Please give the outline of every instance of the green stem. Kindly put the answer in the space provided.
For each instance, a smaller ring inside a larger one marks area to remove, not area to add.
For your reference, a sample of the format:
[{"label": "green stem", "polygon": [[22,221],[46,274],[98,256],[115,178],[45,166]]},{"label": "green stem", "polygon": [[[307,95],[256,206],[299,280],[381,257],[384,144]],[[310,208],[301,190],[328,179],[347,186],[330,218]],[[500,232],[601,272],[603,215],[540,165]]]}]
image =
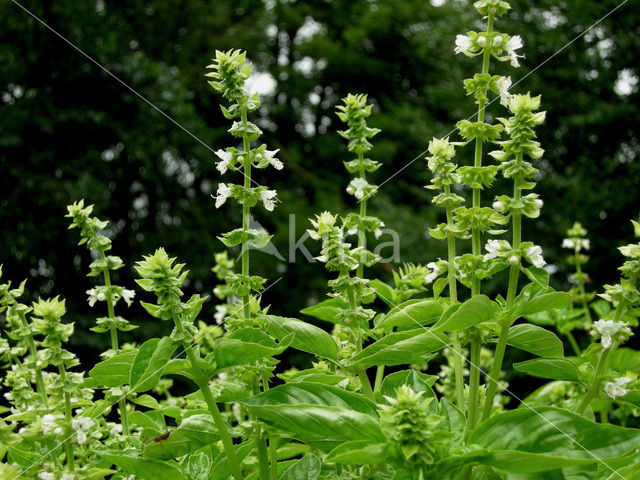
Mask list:
[{"label": "green stem", "polygon": [[[73,439],[68,439],[65,441],[66,459],[66,466],[69,472],[73,472],[74,468],[74,456]],[[72,413],[71,406],[71,396],[69,392],[65,391],[63,392],[64,402],[65,421],[71,430]],[[63,385],[66,384],[67,376],[64,366],[62,364],[58,365],[60,377]],[[71,434],[73,436],[73,430]]]},{"label": "green stem", "polygon": [[479,368],[478,368],[480,360],[480,342],[476,340],[473,340],[470,345],[470,361],[471,365],[469,385],[470,386],[469,395],[468,414],[467,418],[466,431],[467,434],[471,432],[475,426],[477,416],[478,404],[479,380]]},{"label": "green stem", "polygon": [[[501,373],[510,327],[518,318],[513,318],[505,320],[501,327],[498,340],[488,381],[489,382],[483,411],[482,420],[486,419],[490,417],[493,405],[494,398],[497,392],[499,378]],[[508,288],[507,292],[506,309],[509,309],[513,305],[517,293],[520,268],[520,260],[516,263],[512,263],[510,269]],[[520,247],[521,243],[521,214],[520,210],[514,209],[512,212],[512,219],[513,239],[512,244],[513,249],[517,251]],[[521,199],[520,179],[514,179],[514,195],[513,199],[515,203],[519,203]],[[522,154],[516,154],[516,161],[519,165],[522,161]]]},{"label": "green stem", "polygon": [[[35,342],[32,335],[30,333],[26,338],[27,346],[34,363],[35,376],[36,382],[36,391],[41,397],[44,405],[48,410],[48,400],[42,370],[36,366],[37,360],[37,351]],[[19,312],[18,315],[24,328],[29,330],[28,324],[24,312]]]},{"label": "green stem", "polygon": [[[259,470],[259,478],[263,480],[269,480],[270,475],[269,462],[269,453],[267,445],[267,438],[262,435],[262,428],[256,417],[253,418],[257,425],[256,429],[257,433],[257,447]],[[267,375],[261,375],[264,392],[269,390]],[[254,392],[256,394],[260,392],[260,377],[255,380],[257,380]]]},{"label": "green stem", "polygon": [[570,331],[566,333],[566,336],[569,341],[576,356],[581,356],[581,350],[576,340],[571,331]]},{"label": "green stem", "polygon": [[[450,337],[454,354],[454,367],[456,400],[456,404],[461,412],[465,413],[464,388],[463,358],[461,345],[458,336],[456,332],[452,332]],[[450,234],[447,239],[448,249],[448,281],[450,301],[453,306],[457,301],[457,284],[454,263],[456,254],[455,251],[455,237]],[[448,225],[453,225],[452,210],[450,206],[446,206],[446,217]],[[450,186],[445,184],[444,189],[445,194],[450,195]]]},{"label": "green stem", "polygon": [[[471,352],[470,378],[469,383],[470,387],[469,410],[469,414],[467,418],[467,431],[471,431],[475,426],[480,374],[478,362],[473,360],[474,351],[478,361],[482,344],[480,337],[471,341]],[[490,50],[492,42],[492,34],[495,11],[491,9],[488,16],[487,37],[487,47],[485,47],[483,57],[482,74],[485,75],[489,73]],[[472,228],[472,252],[475,257],[481,255],[481,246],[480,231],[476,228]],[[482,153],[483,147],[481,139],[476,137],[474,157],[474,167],[482,167]],[[480,193],[481,187],[473,188],[472,208],[479,209],[481,205]],[[485,118],[486,101],[479,101],[479,105],[477,117],[479,123],[483,123]],[[480,294],[481,283],[480,279],[474,276],[472,280],[472,297]]]},{"label": "green stem", "polygon": [[[250,144],[247,136],[243,136],[243,150],[245,154],[243,162],[244,174],[244,188],[248,190],[251,186],[251,169]],[[249,250],[243,243],[242,248],[242,275],[249,276]],[[249,227],[250,208],[247,202],[243,202],[243,207],[242,228],[246,231]],[[249,295],[247,295],[242,297],[244,319],[247,320],[251,317]],[[248,125],[246,108],[242,108],[241,120],[244,126]]]},{"label": "green stem", "polygon": [[613,345],[611,348],[603,349],[600,356],[590,385],[586,394],[576,410],[577,414],[583,415],[593,399],[597,395],[601,379],[601,376],[605,370],[608,364],[608,360],[611,349],[612,351]]},{"label": "green stem", "polygon": [[[580,300],[586,317],[590,325],[592,322],[592,318],[586,297],[586,292],[584,286],[584,281],[580,281],[578,287],[578,295]],[[576,248],[574,256],[576,268],[576,273],[581,277],[582,271],[579,253]]]},{"label": "green stem", "polygon": [[270,475],[269,480],[278,480],[277,453],[277,444],[274,437],[269,437],[269,443],[268,450],[270,461]]},{"label": "green stem", "polygon": [[[366,370],[362,369],[356,369],[355,372],[360,380],[361,382],[362,388],[366,396],[373,400],[374,398],[373,391],[370,384],[369,380],[366,374]],[[354,292],[349,290],[347,294],[351,311],[355,313],[357,308],[357,303]],[[361,351],[362,347],[361,329],[359,323],[357,326],[357,335],[356,350],[357,352]]]},{"label": "green stem", "polygon": [[188,360],[189,360],[196,384],[202,393],[213,419],[222,442],[224,450],[230,465],[233,476],[235,480],[241,480],[244,478],[242,474],[242,469],[234,448],[233,443],[226,424],[210,391],[207,380],[204,377],[192,348],[187,342],[183,342],[183,347],[187,353]]},{"label": "green stem", "polygon": [[[360,260],[359,264],[357,268],[356,274],[359,278],[363,278],[364,270],[364,260],[366,257],[364,250],[366,246],[366,234],[365,229],[359,228],[358,233],[358,246],[361,250],[360,251]],[[360,219],[362,220],[366,216],[367,206],[367,195],[360,202]],[[358,154],[359,166],[359,171],[360,177],[366,180],[365,175],[365,171],[363,163],[364,159],[362,153]]]},{"label": "green stem", "polygon": [[[109,319],[113,320],[115,316],[113,301],[110,289],[111,285],[109,269],[106,267],[102,269],[103,275],[104,283],[107,288],[107,296],[106,300]],[[121,421],[122,429],[124,435],[129,435],[129,430],[128,417],[126,405],[126,398],[120,398],[118,401],[118,407]],[[109,329],[110,330],[111,346],[112,350],[117,353],[119,349],[119,344],[116,326],[111,322]],[[106,257],[104,251],[100,249],[99,253],[101,260],[105,261]]]},{"label": "green stem", "polygon": [[374,388],[374,392],[379,392],[381,388],[382,383],[384,379],[384,375],[385,367],[384,365],[380,365],[377,367]]}]

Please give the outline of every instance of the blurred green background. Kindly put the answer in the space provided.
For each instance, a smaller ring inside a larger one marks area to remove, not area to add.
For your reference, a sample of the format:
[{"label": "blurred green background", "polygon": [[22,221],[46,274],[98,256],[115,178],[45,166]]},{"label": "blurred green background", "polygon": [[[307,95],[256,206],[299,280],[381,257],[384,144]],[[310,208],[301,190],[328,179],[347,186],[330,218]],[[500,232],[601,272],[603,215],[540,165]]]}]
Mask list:
[{"label": "blurred green background", "polygon": [[[445,255],[444,245],[427,237],[426,230],[440,221],[441,212],[431,207],[427,167],[421,155],[431,137],[447,135],[458,120],[474,114],[473,100],[465,97],[461,82],[479,69],[479,60],[453,54],[455,35],[484,28],[470,1],[386,0],[201,0],[128,2],[61,0],[24,0],[21,4],[182,126],[177,126],[11,1],[0,2],[0,219],[4,280],[28,279],[29,297],[63,295],[68,301],[69,319],[77,322],[76,350],[91,357],[107,338],[86,331],[101,312],[89,310],[84,292],[93,284],[86,274],[90,260],[75,231],[67,232],[66,205],[82,198],[95,205],[96,215],[112,221],[113,252],[128,264],[114,279],[130,289],[134,285],[133,262],[162,245],[192,270],[187,291],[210,293],[216,282],[211,270],[214,252],[224,249],[216,236],[241,224],[240,208],[228,203],[217,211],[211,198],[219,179],[211,150],[234,145],[218,105],[220,99],[204,80],[205,69],[216,49],[244,48],[253,64],[263,105],[254,121],[264,130],[263,142],[279,150],[286,169],[258,172],[257,182],[277,188],[282,203],[272,214],[256,208],[256,220],[274,235],[274,243],[286,261],[257,251],[252,256],[252,272],[272,281],[283,278],[265,293],[263,301],[278,315],[297,316],[300,309],[325,297],[327,274],[320,263],[309,263],[298,253],[295,263],[287,262],[291,213],[298,237],[308,226],[307,218],[326,209],[344,214],[355,205],[345,191],[348,180],[342,162],[351,158],[336,131],[341,128],[333,109],[346,93],[367,93],[375,106],[370,124],[381,129],[370,156],[384,165],[371,179],[380,184],[393,175],[370,204],[370,212],[400,233],[402,262],[428,262]],[[614,279],[621,258],[615,248],[632,240],[631,218],[638,218],[640,167],[638,69],[640,42],[640,10],[630,1],[571,44],[572,40],[621,2],[607,0],[513,1],[511,14],[496,25],[497,30],[523,36],[525,57],[519,70],[494,61],[490,71],[522,81],[513,92],[541,94],[548,119],[538,135],[546,154],[536,165],[540,170],[538,192],[546,202],[540,219],[525,222],[524,237],[542,245],[557,287],[568,286],[561,241],[567,228],[576,220],[588,227],[593,246],[589,268],[593,290]],[[167,326],[141,319],[142,328],[131,333],[131,339],[146,337]],[[388,265],[369,269],[369,275],[389,279]],[[492,118],[506,114],[497,101],[489,109]],[[458,155],[459,163],[471,162],[472,146]],[[508,186],[499,182],[485,203]],[[142,318],[142,312],[133,306],[126,316]],[[205,319],[210,321],[215,302],[208,302]],[[305,245],[314,253],[318,246],[308,239]]]}]

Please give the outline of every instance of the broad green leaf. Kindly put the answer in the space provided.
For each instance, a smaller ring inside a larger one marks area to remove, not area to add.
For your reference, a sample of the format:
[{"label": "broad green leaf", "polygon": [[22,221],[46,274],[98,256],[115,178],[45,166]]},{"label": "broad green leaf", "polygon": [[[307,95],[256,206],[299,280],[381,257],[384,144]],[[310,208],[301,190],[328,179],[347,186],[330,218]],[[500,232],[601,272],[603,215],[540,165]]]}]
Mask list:
[{"label": "broad green leaf", "polygon": [[302,309],[301,313],[311,316],[330,323],[340,323],[336,319],[341,312],[346,309],[349,309],[349,304],[340,298],[336,297],[337,298],[329,298],[309,307]]},{"label": "broad green leaf", "polygon": [[137,354],[138,350],[125,350],[104,361],[96,364],[94,368],[89,371],[89,376],[102,386],[109,387],[116,387],[129,383],[131,367]]},{"label": "broad green leaf", "polygon": [[[231,468],[224,452],[221,452],[214,460],[213,465],[210,471],[210,476],[209,480],[227,480],[231,475]],[[250,440],[235,447],[236,455],[239,461],[242,462],[251,452],[255,446],[254,441]]]},{"label": "broad green leaf", "polygon": [[538,356],[547,357],[564,357],[564,352],[563,345],[560,339],[553,333],[541,327],[528,324],[521,324],[510,327],[507,342],[510,345]]},{"label": "broad green leaf", "polygon": [[217,429],[211,415],[194,415],[185,419],[178,427],[171,431],[166,439],[148,444],[144,449],[142,454],[144,458],[149,458],[165,460],[181,457],[219,440]]},{"label": "broad green leaf", "polygon": [[126,472],[133,475],[142,480],[187,480],[181,467],[176,463],[172,461],[166,462],[138,457],[136,451],[97,451],[96,453],[108,461],[116,465]]},{"label": "broad green leaf", "polygon": [[41,461],[41,454],[31,448],[24,441],[22,443],[8,447],[8,459],[11,463],[15,463],[23,467],[32,467]]},{"label": "broad green leaf", "polygon": [[[245,384],[239,381],[227,380],[218,380],[210,384],[210,389],[213,396],[216,401],[221,403],[232,402],[246,397],[251,394],[251,393]],[[196,390],[196,391],[185,396],[186,399],[204,402],[204,398],[200,390]]]},{"label": "broad green leaf", "polygon": [[384,396],[395,397],[396,389],[403,385],[408,385],[414,392],[424,392],[423,398],[435,398],[435,394],[430,387],[435,383],[436,377],[427,375],[411,369],[396,372],[386,376],[381,385],[380,394]]},{"label": "broad green leaf", "polygon": [[575,363],[565,358],[553,357],[545,357],[512,364],[516,371],[540,378],[578,382],[580,381],[578,369]]},{"label": "broad green leaf", "polygon": [[337,374],[332,372],[320,370],[314,368],[293,372],[286,372],[276,375],[287,383],[308,382],[319,383],[329,385],[334,385],[348,378],[347,376]]},{"label": "broad green leaf", "polygon": [[387,458],[387,443],[373,443],[367,440],[356,440],[343,443],[332,450],[324,460],[329,463],[362,465],[369,464],[380,464],[385,462]]},{"label": "broad green leaf", "polygon": [[239,401],[252,413],[264,422],[291,433],[297,439],[315,445],[319,448],[329,449],[344,441],[370,439],[376,442],[384,442],[375,404],[364,397],[358,394],[327,385],[299,383],[279,386],[261,394]]},{"label": "broad green leaf", "polygon": [[448,344],[449,340],[444,334],[432,332],[423,328],[394,333],[388,335],[368,346],[349,360],[347,365],[351,367],[366,368],[376,365],[384,365],[391,366],[415,363],[422,361],[427,354],[442,348]]},{"label": "broad green leaf", "polygon": [[[392,300],[393,298],[393,290],[391,286],[384,282],[378,279],[373,279],[368,282],[371,287],[375,291],[377,296],[391,308],[395,306]],[[304,313],[304,310],[301,312]]]},{"label": "broad green leaf", "polygon": [[640,351],[634,350],[630,348],[618,347],[609,354],[609,367],[614,370],[623,373],[627,371],[636,372],[640,372]]},{"label": "broad green leaf", "polygon": [[152,389],[157,383],[161,376],[163,370],[170,359],[172,354],[176,347],[173,341],[168,336],[161,339],[151,339],[141,345],[131,367],[129,378],[129,383],[132,392],[143,392]]},{"label": "broad green leaf", "polygon": [[572,412],[554,407],[539,407],[534,411],[530,409],[519,409],[499,414],[480,424],[471,435],[470,442],[494,451],[482,462],[503,470],[516,473],[532,473],[560,469],[576,464],[598,463],[598,459],[604,460],[618,457],[636,449],[640,440],[640,430],[592,422]]},{"label": "broad green leaf", "polygon": [[128,420],[135,425],[155,430],[160,433],[164,432],[166,428],[164,417],[160,411],[150,411],[146,412],[136,411],[128,413]]},{"label": "broad green leaf", "polygon": [[514,315],[516,317],[521,317],[554,309],[561,309],[570,307],[571,303],[571,294],[564,292],[551,292],[538,295],[517,306]]},{"label": "broad green leaf", "polygon": [[527,268],[521,267],[522,272],[533,282],[539,286],[543,288],[547,288],[549,284],[549,274],[544,268],[540,268],[531,266]]},{"label": "broad green leaf", "polygon": [[142,406],[152,409],[159,409],[160,406],[155,398],[147,394],[145,394],[136,398],[130,399],[131,402],[136,404]]},{"label": "broad green leaf", "polygon": [[279,477],[280,480],[315,480],[319,478],[322,468],[322,461],[316,456],[312,454],[308,454],[287,468]]},{"label": "broad green leaf", "polygon": [[326,332],[320,328],[293,318],[289,318],[270,315],[265,315],[261,317],[268,322],[268,333],[280,340],[294,332],[294,337],[291,343],[291,347],[296,349],[322,357],[336,360],[338,353],[338,347],[334,339]]},{"label": "broad green leaf", "polygon": [[484,295],[476,295],[462,304],[452,315],[445,317],[431,329],[435,332],[454,331],[477,325],[494,319],[499,309],[497,304]]},{"label": "broad green leaf", "polygon": [[456,432],[462,434],[464,429],[466,420],[464,415],[455,405],[445,398],[442,398],[439,403],[439,414],[444,417],[443,424],[438,428],[444,428],[451,432],[456,433]]},{"label": "broad green leaf", "polygon": [[382,318],[381,322],[375,327],[386,329],[394,327],[405,330],[427,325],[434,323],[442,314],[444,309],[439,301],[431,299],[426,300],[410,300],[394,308]]},{"label": "broad green leaf", "polygon": [[227,337],[220,338],[215,341],[212,348],[212,353],[205,358],[209,362],[213,359],[217,368],[220,369],[238,365],[248,364],[266,358],[270,358],[283,352],[290,344],[293,339],[293,335],[288,334],[283,336],[278,344],[269,338],[270,345],[265,344],[264,337],[260,339],[253,339],[262,343],[258,343],[245,341],[235,338]]},{"label": "broad green leaf", "polygon": [[374,416],[378,416],[377,406],[367,398],[357,393],[348,391],[338,387],[308,382],[299,382],[301,383],[286,384],[278,386],[258,395],[244,399],[240,402],[249,405],[302,405],[318,405],[333,406],[352,410]]}]

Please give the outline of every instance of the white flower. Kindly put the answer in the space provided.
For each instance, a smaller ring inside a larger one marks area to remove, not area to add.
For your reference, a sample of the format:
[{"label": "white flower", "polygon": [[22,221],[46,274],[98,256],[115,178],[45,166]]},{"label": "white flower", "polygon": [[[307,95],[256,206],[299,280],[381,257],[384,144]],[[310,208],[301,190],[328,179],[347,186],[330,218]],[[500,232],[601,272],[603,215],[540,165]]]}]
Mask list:
[{"label": "white flower", "polygon": [[216,199],[215,207],[218,208],[224,204],[231,194],[231,189],[224,183],[220,183],[218,187],[217,194],[214,198]]},{"label": "white flower", "polygon": [[353,179],[350,183],[347,188],[347,192],[354,195],[360,201],[364,196],[365,192],[364,189],[369,185],[367,181],[363,178],[358,177]]},{"label": "white flower", "polygon": [[500,213],[504,213],[504,212],[506,209],[506,207],[502,201],[498,200],[495,200],[493,204],[493,208]]},{"label": "white flower", "polygon": [[274,190],[264,190],[260,192],[260,198],[263,203],[265,209],[269,211],[273,211],[276,205],[274,199],[277,192]]},{"label": "white flower", "polygon": [[478,44],[482,47],[485,47],[486,45],[486,38],[484,35],[480,35],[476,40]]},{"label": "white flower", "polygon": [[376,239],[379,239],[383,232],[381,228],[378,228],[374,230],[374,235]]},{"label": "white flower", "polygon": [[535,245],[528,248],[526,252],[526,256],[533,265],[541,269],[546,263],[542,255],[542,250],[540,246]]},{"label": "white flower", "polygon": [[278,149],[272,151],[266,150],[265,149],[264,156],[264,157],[275,169],[280,170],[283,168],[283,164],[279,159],[275,158],[275,154],[280,150]]},{"label": "white flower", "polygon": [[223,305],[216,305],[215,310],[216,308],[216,313],[214,314],[214,318],[217,324],[220,325],[222,324],[226,315],[226,307]]},{"label": "white flower", "polygon": [[502,76],[496,82],[496,84],[500,98],[500,103],[506,107],[512,96],[508,91],[512,84],[512,81],[510,77],[506,77]]},{"label": "white flower", "polygon": [[619,341],[631,333],[627,323],[610,320],[604,320],[600,319],[592,325],[598,334],[599,333],[601,337],[601,344],[604,349],[609,349],[612,345],[614,340]]},{"label": "white flower", "polygon": [[534,202],[537,208],[540,209],[543,207],[544,203],[541,199],[538,198],[534,200]]},{"label": "white flower", "polygon": [[573,240],[566,238],[568,239],[563,239],[562,247],[564,248],[573,249],[575,248],[575,244]]},{"label": "white flower", "polygon": [[588,239],[582,239],[582,246],[585,250],[589,250],[590,248],[590,240]]},{"label": "white flower", "polygon": [[500,244],[498,240],[491,239],[486,242],[485,248],[488,253],[484,255],[483,260],[487,261],[491,259],[496,258],[500,255]]},{"label": "white flower", "polygon": [[493,47],[498,47],[502,44],[503,40],[504,39],[500,36],[495,36],[492,41]]},{"label": "white flower", "polygon": [[43,431],[44,434],[47,435],[53,432],[57,427],[54,416],[50,414],[47,414],[42,417],[41,422],[42,427]]},{"label": "white flower", "polygon": [[457,47],[453,50],[456,54],[461,53],[469,53],[473,47],[471,39],[465,35],[457,35],[455,43]]},{"label": "white flower", "polygon": [[515,35],[508,40],[505,46],[507,53],[508,59],[510,60],[512,67],[519,67],[518,57],[522,59],[523,55],[517,55],[516,50],[523,47],[522,39],[519,35]]},{"label": "white flower", "polygon": [[132,304],[135,293],[133,290],[126,289],[122,289],[121,295],[124,300],[127,304],[129,307]]},{"label": "white flower", "polygon": [[431,271],[428,275],[425,276],[425,282],[427,283],[431,283],[442,273],[444,273],[442,268],[437,264],[435,262],[431,262],[427,264],[427,266]]},{"label": "white flower", "polygon": [[71,427],[76,433],[76,440],[79,445],[84,445],[87,441],[87,437],[86,430],[92,427],[94,423],[92,419],[88,417],[79,416],[71,419]]},{"label": "white flower", "polygon": [[604,386],[604,390],[607,395],[613,399],[626,395],[628,393],[628,389],[623,386],[631,382],[631,379],[628,377],[615,378],[613,382],[605,382]]},{"label": "white flower", "polygon": [[55,474],[50,472],[43,472],[38,474],[38,479],[41,480],[55,480]]},{"label": "white flower", "polygon": [[358,233],[358,229],[356,228],[351,228],[347,230],[347,234],[350,235],[356,235],[354,234]]},{"label": "white flower", "polygon": [[508,259],[508,260],[510,264],[515,265],[519,263],[519,258],[517,256],[513,255]]},{"label": "white flower", "polygon": [[233,158],[233,154],[231,152],[227,152],[220,149],[213,153],[215,153],[221,160],[221,161],[217,163],[216,168],[222,175],[226,172],[231,163]]},{"label": "white flower", "polygon": [[92,289],[85,291],[88,296],[88,302],[90,307],[93,307],[98,299],[97,296],[97,292],[95,288],[92,288]]},{"label": "white flower", "polygon": [[122,433],[122,425],[118,423],[112,423],[111,425],[110,423],[110,428],[109,433],[111,436],[115,436]]},{"label": "white flower", "polygon": [[60,478],[60,480],[75,480],[76,478],[77,477],[73,474],[64,472]]}]

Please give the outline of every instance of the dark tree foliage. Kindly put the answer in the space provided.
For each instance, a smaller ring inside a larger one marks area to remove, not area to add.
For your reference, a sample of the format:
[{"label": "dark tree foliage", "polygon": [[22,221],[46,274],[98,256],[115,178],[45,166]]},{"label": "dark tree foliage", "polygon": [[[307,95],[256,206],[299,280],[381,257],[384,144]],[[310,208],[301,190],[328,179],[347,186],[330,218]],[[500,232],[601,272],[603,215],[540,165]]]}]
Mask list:
[{"label": "dark tree foliage", "polygon": [[[64,206],[81,198],[96,205],[95,213],[112,222],[113,251],[128,264],[119,282],[133,286],[131,265],[143,255],[162,245],[192,269],[192,290],[210,293],[215,283],[210,270],[215,252],[223,248],[215,236],[240,224],[238,209],[215,210],[211,196],[219,180],[212,151],[225,144],[227,124],[216,105],[219,101],[202,76],[216,49],[244,48],[263,78],[271,78],[276,87],[263,95],[260,125],[271,148],[280,148],[285,171],[256,181],[277,186],[282,203],[266,225],[282,258],[257,253],[252,256],[252,271],[278,283],[265,293],[264,304],[272,303],[279,314],[295,316],[300,309],[326,295],[325,271],[319,263],[309,263],[298,251],[295,264],[289,262],[290,237],[298,239],[308,226],[307,218],[325,209],[344,213],[350,208],[342,161],[351,159],[336,131],[335,105],[348,93],[367,93],[376,106],[369,122],[383,131],[375,139],[371,158],[384,164],[372,180],[383,185],[370,210],[401,234],[401,261],[427,262],[445,253],[424,234],[437,221],[439,213],[430,207],[423,153],[430,138],[449,134],[455,140],[454,119],[474,114],[473,100],[464,97],[460,81],[474,71],[475,60],[451,55],[456,34],[465,32],[476,21],[468,1],[384,0],[249,0],[114,2],[33,1],[20,3],[111,73],[107,73],[10,0],[0,5],[0,224],[2,228],[0,258],[5,277],[18,281],[26,276],[32,296],[62,294],[83,326],[92,323],[83,293],[92,283],[84,276],[90,259],[67,229]],[[539,138],[547,153],[537,164],[542,178],[538,192],[547,203],[528,237],[543,245],[548,262],[561,265],[555,282],[564,283],[563,252],[559,247],[565,231],[576,220],[588,227],[594,246],[589,267],[595,288],[614,278],[621,258],[613,247],[627,243],[633,234],[628,220],[638,216],[640,166],[638,73],[640,11],[629,2],[602,20],[585,35],[571,41],[621,3],[613,0],[521,1],[503,29],[522,35],[527,55],[520,70],[493,64],[491,72],[512,75],[515,91],[541,94],[548,116]],[[505,113],[496,101],[489,109],[494,118]],[[471,161],[471,151],[464,150],[460,160]],[[377,275],[388,276],[383,265]]]}]

